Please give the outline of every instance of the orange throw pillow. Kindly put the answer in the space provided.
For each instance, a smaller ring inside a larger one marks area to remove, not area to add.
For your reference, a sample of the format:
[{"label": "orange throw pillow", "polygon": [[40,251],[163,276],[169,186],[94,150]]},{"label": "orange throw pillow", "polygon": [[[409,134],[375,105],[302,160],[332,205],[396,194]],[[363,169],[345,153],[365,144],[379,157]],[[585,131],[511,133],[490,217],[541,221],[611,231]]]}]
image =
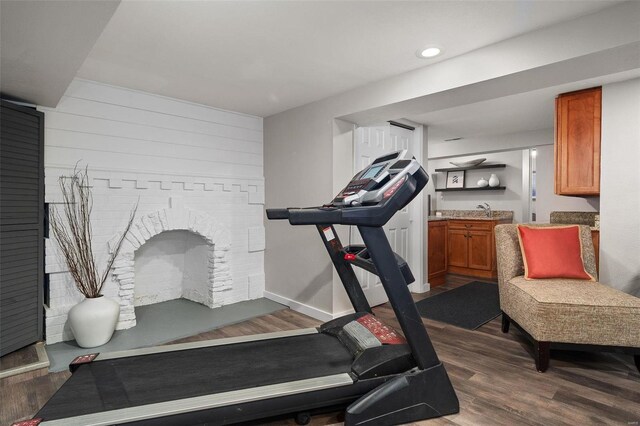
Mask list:
[{"label": "orange throw pillow", "polygon": [[525,279],[537,279],[560,278],[589,280],[594,281],[594,277],[586,272],[583,261],[579,227],[577,225],[571,226],[541,228],[518,225],[518,233],[525,269]]}]

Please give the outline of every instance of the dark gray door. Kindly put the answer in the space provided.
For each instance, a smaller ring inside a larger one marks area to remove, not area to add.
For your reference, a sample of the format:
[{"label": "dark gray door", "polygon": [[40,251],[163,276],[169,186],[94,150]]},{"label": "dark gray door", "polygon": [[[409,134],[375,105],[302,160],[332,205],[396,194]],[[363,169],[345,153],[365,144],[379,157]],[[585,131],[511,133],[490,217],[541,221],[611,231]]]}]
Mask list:
[{"label": "dark gray door", "polygon": [[44,164],[43,160],[44,114],[29,108],[17,106],[2,100],[0,114],[0,356],[16,350],[42,339],[43,326],[44,222]]}]

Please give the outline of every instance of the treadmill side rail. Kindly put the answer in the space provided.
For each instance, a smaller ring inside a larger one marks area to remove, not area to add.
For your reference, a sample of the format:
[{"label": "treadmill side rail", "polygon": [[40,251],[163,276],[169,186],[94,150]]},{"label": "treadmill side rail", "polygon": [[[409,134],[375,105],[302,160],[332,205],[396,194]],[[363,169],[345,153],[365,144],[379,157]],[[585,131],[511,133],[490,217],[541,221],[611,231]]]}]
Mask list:
[{"label": "treadmill side rail", "polygon": [[203,410],[275,398],[302,393],[353,385],[355,380],[347,373],[333,375],[257,387],[208,395],[126,408],[100,412],[56,420],[46,421],[39,424],[45,426],[107,426],[117,424],[128,423]]},{"label": "treadmill side rail", "polygon": [[96,361],[102,361],[106,360],[159,353],[187,350],[200,348],[235,344],[263,340],[276,339],[301,335],[315,334],[319,331],[315,328],[302,329],[259,334],[254,335],[225,338],[178,344],[166,345],[149,347],[123,351],[117,351],[99,354],[93,359]]}]

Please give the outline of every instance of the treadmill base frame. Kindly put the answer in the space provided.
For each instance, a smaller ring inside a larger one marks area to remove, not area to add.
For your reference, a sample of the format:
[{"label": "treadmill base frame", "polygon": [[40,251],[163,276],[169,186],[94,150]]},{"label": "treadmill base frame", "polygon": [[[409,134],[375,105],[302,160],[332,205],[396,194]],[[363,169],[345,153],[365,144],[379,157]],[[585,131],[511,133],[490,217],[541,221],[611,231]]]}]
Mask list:
[{"label": "treadmill base frame", "polygon": [[425,370],[416,370],[397,376],[368,393],[350,405],[347,409],[345,415],[345,426],[355,425],[400,424],[458,413],[459,409],[459,401],[444,367],[442,363]]}]

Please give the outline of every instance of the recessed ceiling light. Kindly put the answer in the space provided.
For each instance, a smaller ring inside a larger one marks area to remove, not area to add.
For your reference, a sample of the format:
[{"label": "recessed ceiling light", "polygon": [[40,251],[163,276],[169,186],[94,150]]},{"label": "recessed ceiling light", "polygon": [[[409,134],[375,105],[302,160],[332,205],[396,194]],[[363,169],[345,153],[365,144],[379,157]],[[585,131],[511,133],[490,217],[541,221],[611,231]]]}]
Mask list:
[{"label": "recessed ceiling light", "polygon": [[416,52],[418,57],[423,58],[431,58],[439,55],[442,51],[442,49],[438,47],[434,46],[424,48],[420,49]]}]

